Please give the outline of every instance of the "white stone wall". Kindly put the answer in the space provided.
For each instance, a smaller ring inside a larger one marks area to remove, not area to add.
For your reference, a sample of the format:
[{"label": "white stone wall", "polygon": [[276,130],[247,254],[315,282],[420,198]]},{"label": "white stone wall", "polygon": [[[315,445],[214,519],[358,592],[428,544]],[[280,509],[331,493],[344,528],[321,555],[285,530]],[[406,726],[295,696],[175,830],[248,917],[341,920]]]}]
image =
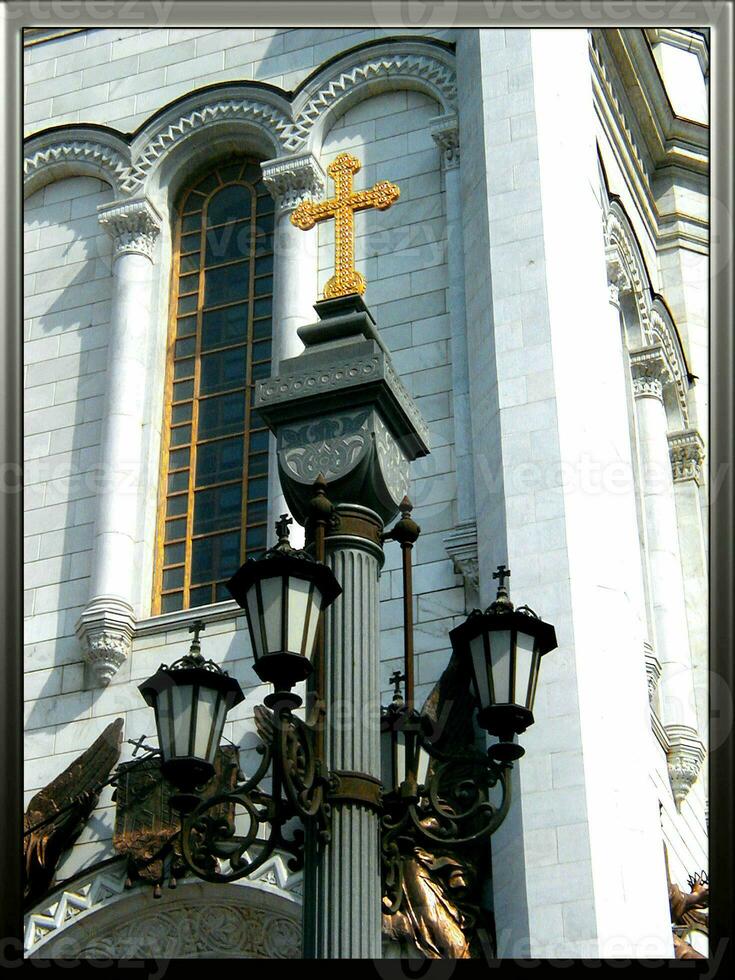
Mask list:
[{"label": "white stone wall", "polygon": [[94,178],[74,177],[47,185],[26,201],[24,266],[25,270],[25,423],[25,673],[27,790],[45,785],[72,757],[53,758],[69,750],[55,745],[55,734],[67,725],[90,715],[93,694],[84,687],[81,655],[73,626],[88,597],[95,496],[95,472],[99,456],[100,424],[105,386],[111,289],[110,238],[98,225],[96,207],[112,200],[111,188]]},{"label": "white stone wall", "polygon": [[311,29],[231,28],[94,29],[30,47],[25,52],[24,124],[27,135],[47,126],[78,123],[101,123],[127,133],[137,128],[156,110],[198,87],[228,80],[253,80],[278,86],[287,91],[293,89],[316,67],[336,54],[359,44],[384,36],[413,34],[451,39],[451,29],[365,28],[324,27]]}]

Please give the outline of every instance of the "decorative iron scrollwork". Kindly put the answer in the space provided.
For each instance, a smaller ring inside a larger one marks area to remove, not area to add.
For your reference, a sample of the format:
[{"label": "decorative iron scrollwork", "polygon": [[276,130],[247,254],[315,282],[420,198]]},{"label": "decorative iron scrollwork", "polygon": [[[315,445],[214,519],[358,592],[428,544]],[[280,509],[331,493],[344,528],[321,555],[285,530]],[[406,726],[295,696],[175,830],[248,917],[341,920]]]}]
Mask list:
[{"label": "decorative iron scrollwork", "polygon": [[[329,840],[329,807],[326,801],[327,780],[315,752],[315,730],[324,709],[318,702],[314,707],[311,720],[307,723],[294,715],[288,705],[277,705],[272,711],[262,706],[255,706],[255,724],[262,743],[256,749],[262,757],[254,774],[229,791],[220,793],[200,803],[182,819],[181,846],[185,862],[198,877],[211,882],[229,882],[248,876],[267,861],[276,850],[290,854],[288,865],[294,872],[303,866],[304,830],[288,828],[294,817],[306,823],[316,823],[321,841]],[[222,817],[224,804],[234,808],[234,819],[228,820]],[[270,771],[271,792],[260,788]],[[251,847],[258,853],[251,857]]]}]

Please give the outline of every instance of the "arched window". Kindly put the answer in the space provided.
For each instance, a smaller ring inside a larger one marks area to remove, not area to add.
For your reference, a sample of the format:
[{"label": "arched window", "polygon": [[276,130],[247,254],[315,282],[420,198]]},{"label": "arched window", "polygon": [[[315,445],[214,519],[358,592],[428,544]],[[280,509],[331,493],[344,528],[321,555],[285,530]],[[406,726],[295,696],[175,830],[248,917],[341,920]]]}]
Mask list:
[{"label": "arched window", "polygon": [[168,341],[156,571],[154,583],[153,612],[169,612],[230,598],[223,585],[248,555],[264,550],[266,538],[268,466],[268,431],[252,408],[255,380],[270,376],[273,251],[273,201],[262,181],[259,163],[247,158],[230,158],[185,189],[176,208],[170,329]]}]

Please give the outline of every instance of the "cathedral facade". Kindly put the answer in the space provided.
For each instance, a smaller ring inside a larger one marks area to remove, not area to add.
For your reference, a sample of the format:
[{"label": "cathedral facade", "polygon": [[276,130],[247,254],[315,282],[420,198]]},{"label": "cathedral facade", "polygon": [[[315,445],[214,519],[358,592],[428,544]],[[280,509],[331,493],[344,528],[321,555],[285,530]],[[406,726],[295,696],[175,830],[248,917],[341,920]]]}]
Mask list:
[{"label": "cathedral facade", "polygon": [[[255,675],[246,618],[224,585],[240,564],[273,545],[272,525],[290,507],[279,478],[275,443],[254,394],[304,347],[299,335],[335,273],[335,220],[304,230],[290,219],[301,203],[333,197],[336,158],[351,155],[357,193],[389,180],[401,196],[354,216],[354,262],[380,342],[425,425],[429,453],[410,463],[408,493],[421,534],[413,549],[413,624],[416,704],[428,699],[451,659],[448,632],[495,598],[497,565],[512,568],[511,594],[554,625],[559,647],[544,658],[525,755],[512,770],[512,804],[501,826],[469,862],[477,916],[459,911],[445,883],[468,869],[425,851],[416,854],[417,913],[402,933],[383,912],[383,956],[442,955],[433,932],[442,914],[463,934],[460,955],[511,957],[669,957],[706,951],[704,904],[707,864],[708,38],[700,31],[679,29],[399,28],[171,28],[28,30],[24,43],[25,655],[26,955],[34,957],[300,956],[304,876],[278,851],[250,877],[225,885],[186,875],[174,841],[175,817],[154,760],[155,722],[137,687],[159,667],[187,654],[195,621],[203,654],[238,679],[246,698],[227,714],[220,767],[252,772],[258,767],[257,710],[268,689]],[[403,657],[404,589],[400,549],[386,548],[379,582],[380,701],[388,705]],[[324,431],[324,467],[350,452],[350,432]],[[345,725],[379,725],[379,704]]]}]

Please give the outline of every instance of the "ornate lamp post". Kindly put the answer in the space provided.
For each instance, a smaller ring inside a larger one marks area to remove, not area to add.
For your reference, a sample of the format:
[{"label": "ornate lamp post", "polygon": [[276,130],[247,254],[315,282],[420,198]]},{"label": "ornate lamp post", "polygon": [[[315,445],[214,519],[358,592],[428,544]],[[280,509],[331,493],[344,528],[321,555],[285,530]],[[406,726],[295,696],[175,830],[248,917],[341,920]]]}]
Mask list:
[{"label": "ornate lamp post", "polygon": [[[246,562],[227,584],[232,595],[246,612],[257,675],[275,688],[254,711],[263,755],[256,772],[233,790],[195,803],[192,789],[210,756],[165,735],[179,703],[163,699],[154,678],[170,678],[175,669],[164,668],[140,689],[156,710],[164,762],[182,787],[182,853],[191,871],[207,880],[226,881],[249,875],[277,849],[291,853],[293,869],[304,864],[304,945],[308,958],[373,957],[381,956],[381,908],[394,915],[404,903],[403,862],[406,849],[418,843],[457,851],[487,837],[500,825],[510,807],[510,766],[524,751],[512,740],[533,722],[532,709],[541,657],[556,646],[554,631],[525,607],[514,610],[504,583],[508,573],[501,565],[498,598],[484,613],[476,611],[450,634],[453,653],[450,666],[460,698],[461,722],[468,737],[460,745],[432,727],[430,719],[414,707],[411,551],[420,533],[407,498],[410,461],[428,453],[428,427],[401,382],[361,295],[366,284],[353,265],[353,212],[372,206],[382,210],[398,198],[398,188],[381,181],[370,191],[353,192],[352,181],[360,162],[342,153],[327,170],[337,189],[332,201],[300,203],[291,220],[305,229],[328,217],[337,220],[335,271],[325,298],[315,306],[320,321],[298,329],[305,351],[280,363],[278,376],[256,383],[255,408],[276,436],[279,474],[284,496],[295,519],[306,526],[306,551],[296,552],[288,545],[288,518],[277,522],[278,543],[262,560]],[[368,714],[379,698],[379,576],[389,539],[402,546],[404,598],[404,671],[393,678],[397,694],[379,719]],[[308,677],[315,697],[306,722],[292,712],[301,702],[292,687]],[[487,753],[473,746],[472,717],[476,706],[480,726],[500,739]],[[243,809],[248,827],[243,835],[221,818],[223,803]],[[323,724],[325,713],[338,702],[351,711],[351,725]],[[220,678],[214,684],[226,709],[240,691]],[[203,680],[176,697],[192,706],[207,688]],[[218,716],[208,731],[207,753],[223,727]],[[299,817],[306,829],[287,836],[287,824]],[[488,792],[499,786],[501,801],[491,804]],[[383,529],[400,512],[400,519],[387,534]],[[270,771],[271,791],[260,788]],[[175,677],[187,673],[179,663]]]}]

